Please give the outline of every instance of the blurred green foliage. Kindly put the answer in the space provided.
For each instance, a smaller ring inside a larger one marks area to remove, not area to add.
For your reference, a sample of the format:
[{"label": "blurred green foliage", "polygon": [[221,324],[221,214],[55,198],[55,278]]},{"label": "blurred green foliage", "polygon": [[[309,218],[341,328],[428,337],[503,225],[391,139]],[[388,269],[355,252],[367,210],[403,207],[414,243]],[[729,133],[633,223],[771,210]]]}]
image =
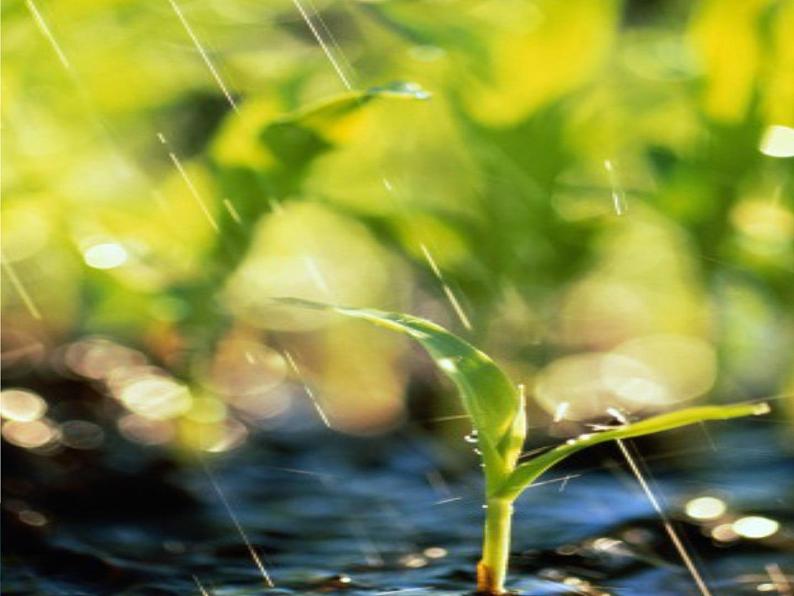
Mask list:
[{"label": "blurred green foliage", "polygon": [[[405,344],[368,330],[275,308],[266,298],[287,295],[422,314],[465,330],[531,386],[549,364],[568,354],[605,353],[642,338],[672,335],[716,351],[719,382],[707,364],[688,374],[706,389],[679,391],[681,399],[702,395],[714,386],[725,397],[784,393],[794,382],[791,372],[794,231],[792,158],[768,156],[758,149],[769,126],[794,127],[794,2],[783,0],[713,0],[645,3],[608,0],[399,0],[304,3],[325,52],[292,2],[194,0],[177,3],[235,100],[233,110],[169,1],[84,0],[64,2],[5,2],[3,8],[3,306],[11,343],[37,340],[50,347],[83,334],[103,333],[143,347],[186,378],[231,329],[254,329],[261,340],[299,347],[332,403],[337,394],[342,428],[378,429],[401,417]],[[91,266],[90,250],[106,244],[122,246],[123,262]],[[372,410],[347,420],[349,405],[375,393]],[[292,331],[318,329],[312,341]]]}]

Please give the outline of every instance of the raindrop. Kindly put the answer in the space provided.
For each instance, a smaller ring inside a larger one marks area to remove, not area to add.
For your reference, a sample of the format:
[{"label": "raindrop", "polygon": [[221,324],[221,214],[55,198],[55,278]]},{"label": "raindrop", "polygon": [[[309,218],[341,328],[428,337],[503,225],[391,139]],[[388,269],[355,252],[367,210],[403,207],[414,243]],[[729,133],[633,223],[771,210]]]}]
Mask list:
[{"label": "raindrop", "polygon": [[615,171],[614,163],[610,160],[604,160],[604,166],[608,174],[611,188],[611,194],[614,210],[618,216],[625,214],[627,207],[624,191],[619,183],[617,175]]},{"label": "raindrop", "polygon": [[763,415],[771,412],[771,408],[769,404],[765,402],[760,402],[762,403],[757,404],[753,410],[753,415]]},{"label": "raindrop", "polygon": [[410,82],[395,82],[390,84],[371,89],[370,92],[379,93],[386,93],[411,97],[422,100],[430,98],[431,94],[416,83]]},{"label": "raindrop", "polygon": [[477,430],[473,430],[472,432],[464,436],[464,441],[471,444],[477,444],[479,441],[478,432]]},{"label": "raindrop", "polygon": [[453,359],[449,358],[442,358],[437,360],[438,366],[444,370],[450,373],[454,373],[458,371],[456,363]]},{"label": "raindrop", "polygon": [[330,577],[323,581],[321,586],[323,591],[342,589],[349,589],[353,581],[351,577],[343,574],[339,574]]},{"label": "raindrop", "polygon": [[620,423],[620,424],[624,425],[629,424],[628,415],[625,411],[620,408],[616,407],[608,407],[605,411]]}]

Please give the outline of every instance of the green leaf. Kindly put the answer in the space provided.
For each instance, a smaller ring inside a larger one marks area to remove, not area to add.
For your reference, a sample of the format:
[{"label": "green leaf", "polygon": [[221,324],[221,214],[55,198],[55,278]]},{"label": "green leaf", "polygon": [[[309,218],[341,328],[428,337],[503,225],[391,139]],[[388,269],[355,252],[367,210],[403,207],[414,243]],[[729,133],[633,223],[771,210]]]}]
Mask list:
[{"label": "green leaf", "polygon": [[224,197],[225,208],[214,209],[219,229],[205,256],[206,268],[200,280],[172,287],[172,295],[191,304],[207,304],[209,308],[194,308],[182,322],[183,333],[203,349],[210,349],[225,326],[224,318],[207,318],[207,312],[216,312],[212,298],[247,256],[261,221],[281,202],[302,197],[305,180],[316,160],[352,138],[366,123],[366,107],[378,100],[423,100],[431,95],[415,83],[399,82],[360,91],[350,91],[310,105],[287,114],[279,113],[279,104],[269,96],[250,99],[241,105],[239,112],[231,112],[213,141],[211,151],[217,198]]},{"label": "green leaf", "polygon": [[438,368],[453,382],[459,391],[466,411],[471,416],[473,425],[478,434],[480,448],[486,468],[487,483],[491,488],[502,482],[506,473],[513,467],[522,446],[526,429],[523,395],[498,366],[484,353],[440,326],[427,320],[403,314],[321,304],[297,299],[288,298],[277,301],[303,307],[330,310],[349,317],[365,320],[380,326],[406,334],[420,343],[433,359]]},{"label": "green leaf", "polygon": [[317,157],[353,137],[362,119],[362,109],[375,99],[426,99],[431,96],[419,86],[413,83],[398,82],[361,91],[350,91],[322,101],[273,120],[263,128],[259,134],[259,139],[278,163],[288,170],[301,170]]},{"label": "green leaf", "polygon": [[228,197],[234,207],[236,215],[225,209],[220,209],[217,216],[220,228],[210,261],[217,264],[221,274],[231,272],[246,254],[259,220],[271,211],[275,203],[300,196],[303,185],[312,165],[317,159],[353,137],[365,121],[366,107],[375,100],[424,99],[430,95],[414,83],[395,83],[362,91],[349,91],[287,114],[276,114],[276,106],[265,98],[250,100],[242,105],[240,113],[231,115],[213,143],[213,157],[219,196]]},{"label": "green leaf", "polygon": [[768,404],[761,402],[719,406],[714,405],[689,408],[656,416],[634,423],[607,430],[582,435],[563,444],[518,466],[506,479],[495,495],[510,500],[515,499],[541,475],[550,468],[580,450],[606,441],[632,438],[656,433],[710,420],[724,420],[739,417],[764,414],[770,411]]},{"label": "green leaf", "polygon": [[395,99],[422,100],[430,98],[430,93],[421,88],[418,84],[409,82],[394,82],[385,85],[374,87],[361,91],[350,91],[308,106],[273,121],[270,126],[282,126],[286,125],[299,126],[311,129],[321,134],[330,127],[337,126],[371,101],[378,98]]}]

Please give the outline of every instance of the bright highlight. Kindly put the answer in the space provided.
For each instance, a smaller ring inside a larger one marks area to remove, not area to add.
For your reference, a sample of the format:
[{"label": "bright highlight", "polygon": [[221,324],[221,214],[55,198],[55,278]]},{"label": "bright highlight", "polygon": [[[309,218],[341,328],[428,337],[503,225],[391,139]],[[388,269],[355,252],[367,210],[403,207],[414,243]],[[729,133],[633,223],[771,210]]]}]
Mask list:
[{"label": "bright highlight", "polygon": [[87,265],[93,268],[105,270],[114,268],[124,264],[128,258],[128,254],[125,248],[121,244],[109,242],[105,243],[96,244],[85,250],[83,257]]},{"label": "bright highlight", "polygon": [[778,125],[772,125],[767,128],[762,138],[758,149],[764,154],[771,157],[785,158],[794,156],[794,128]]},{"label": "bright highlight", "polygon": [[727,508],[726,504],[721,500],[714,497],[705,496],[693,499],[686,503],[685,510],[686,514],[691,518],[701,520],[710,520],[718,518],[726,512]]},{"label": "bright highlight", "polygon": [[10,389],[0,392],[0,414],[4,418],[11,420],[22,422],[29,422],[37,420],[43,416],[47,409],[47,404],[42,398],[32,392],[15,389]]},{"label": "bright highlight", "polygon": [[732,525],[732,529],[740,536],[751,539],[759,539],[771,536],[779,530],[780,526],[779,522],[762,516],[746,516],[735,521]]}]

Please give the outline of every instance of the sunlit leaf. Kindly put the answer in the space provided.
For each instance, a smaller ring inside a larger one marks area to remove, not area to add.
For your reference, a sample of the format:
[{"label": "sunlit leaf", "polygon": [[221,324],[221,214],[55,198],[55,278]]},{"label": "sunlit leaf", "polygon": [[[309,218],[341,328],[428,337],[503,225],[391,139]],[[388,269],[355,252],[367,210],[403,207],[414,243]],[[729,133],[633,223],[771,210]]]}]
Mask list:
[{"label": "sunlit leaf", "polygon": [[350,139],[363,118],[364,113],[361,109],[377,99],[427,99],[431,95],[415,83],[397,82],[360,91],[350,91],[321,101],[287,114],[279,114],[277,105],[267,98],[251,100],[242,106],[238,114],[231,114],[214,143],[213,152],[217,161],[228,167],[246,165],[270,170],[280,165],[291,170],[300,170],[315,158],[335,145]]},{"label": "sunlit leaf", "polygon": [[491,68],[487,79],[467,90],[464,100],[470,112],[482,123],[497,126],[513,125],[533,112],[579,87],[591,77],[604,59],[615,34],[618,12],[618,3],[611,0],[571,0],[563,3],[551,1],[490,3],[488,16],[495,26],[490,38]]},{"label": "sunlit leaf", "polygon": [[[693,45],[697,50],[704,69],[705,85],[703,101],[705,112],[714,119],[726,122],[736,122],[743,118],[753,97],[755,78],[759,70],[762,49],[758,35],[760,20],[766,7],[770,4],[769,0],[748,0],[736,3],[711,0],[703,3],[694,21],[691,34]],[[730,45],[724,42],[730,38]]]},{"label": "sunlit leaf", "polygon": [[217,163],[217,177],[221,196],[228,198],[233,208],[219,212],[220,231],[213,253],[222,263],[225,271],[235,267],[247,252],[256,224],[264,214],[270,212],[276,203],[299,195],[307,172],[316,159],[350,138],[366,111],[362,109],[376,99],[424,99],[430,95],[414,83],[395,83],[362,91],[348,92],[285,115],[277,115],[275,104],[265,100],[256,100],[243,105],[239,115],[232,114],[213,145],[213,155]]},{"label": "sunlit leaf", "polygon": [[766,95],[766,113],[768,122],[794,126],[794,45],[790,41],[791,33],[794,29],[794,2],[780,3],[776,8],[777,12],[774,21],[771,25],[771,34],[774,52],[767,74],[769,78],[768,86],[764,91]]},{"label": "sunlit leaf", "polygon": [[704,406],[688,408],[656,416],[634,423],[625,425],[611,429],[579,436],[531,460],[516,467],[497,492],[500,497],[513,499],[529,486],[542,474],[553,466],[582,449],[608,441],[632,438],[656,433],[710,420],[721,420],[768,413],[770,409],[767,403],[749,403],[721,406]]},{"label": "sunlit leaf", "polygon": [[288,126],[297,126],[311,130],[330,141],[343,142],[349,138],[348,132],[353,128],[360,109],[377,98],[412,100],[422,100],[430,98],[430,94],[415,83],[405,82],[395,82],[361,91],[351,91],[307,107],[275,121],[268,128]]},{"label": "sunlit leaf", "polygon": [[484,353],[438,325],[429,321],[408,315],[375,310],[326,305],[297,299],[282,299],[278,301],[304,307],[330,310],[349,317],[365,320],[380,326],[406,334],[420,343],[430,355],[438,367],[457,387],[466,410],[470,414],[474,428],[477,432],[490,485],[507,465],[511,467],[523,442],[526,427],[522,394],[498,366]]},{"label": "sunlit leaf", "polygon": [[[280,202],[300,196],[307,173],[315,160],[349,138],[365,111],[361,109],[376,99],[425,99],[430,95],[414,83],[395,83],[362,91],[351,91],[285,115],[277,115],[277,105],[268,99],[254,100],[242,105],[239,113],[232,113],[215,140],[212,151],[218,194],[222,198],[224,209],[216,209],[218,232],[206,255],[207,271],[200,283],[177,288],[177,294],[192,304],[203,304],[222,287],[248,254],[259,224]],[[196,329],[200,318],[207,314],[203,308],[194,308],[196,316],[184,320],[184,327],[189,330]]]}]

